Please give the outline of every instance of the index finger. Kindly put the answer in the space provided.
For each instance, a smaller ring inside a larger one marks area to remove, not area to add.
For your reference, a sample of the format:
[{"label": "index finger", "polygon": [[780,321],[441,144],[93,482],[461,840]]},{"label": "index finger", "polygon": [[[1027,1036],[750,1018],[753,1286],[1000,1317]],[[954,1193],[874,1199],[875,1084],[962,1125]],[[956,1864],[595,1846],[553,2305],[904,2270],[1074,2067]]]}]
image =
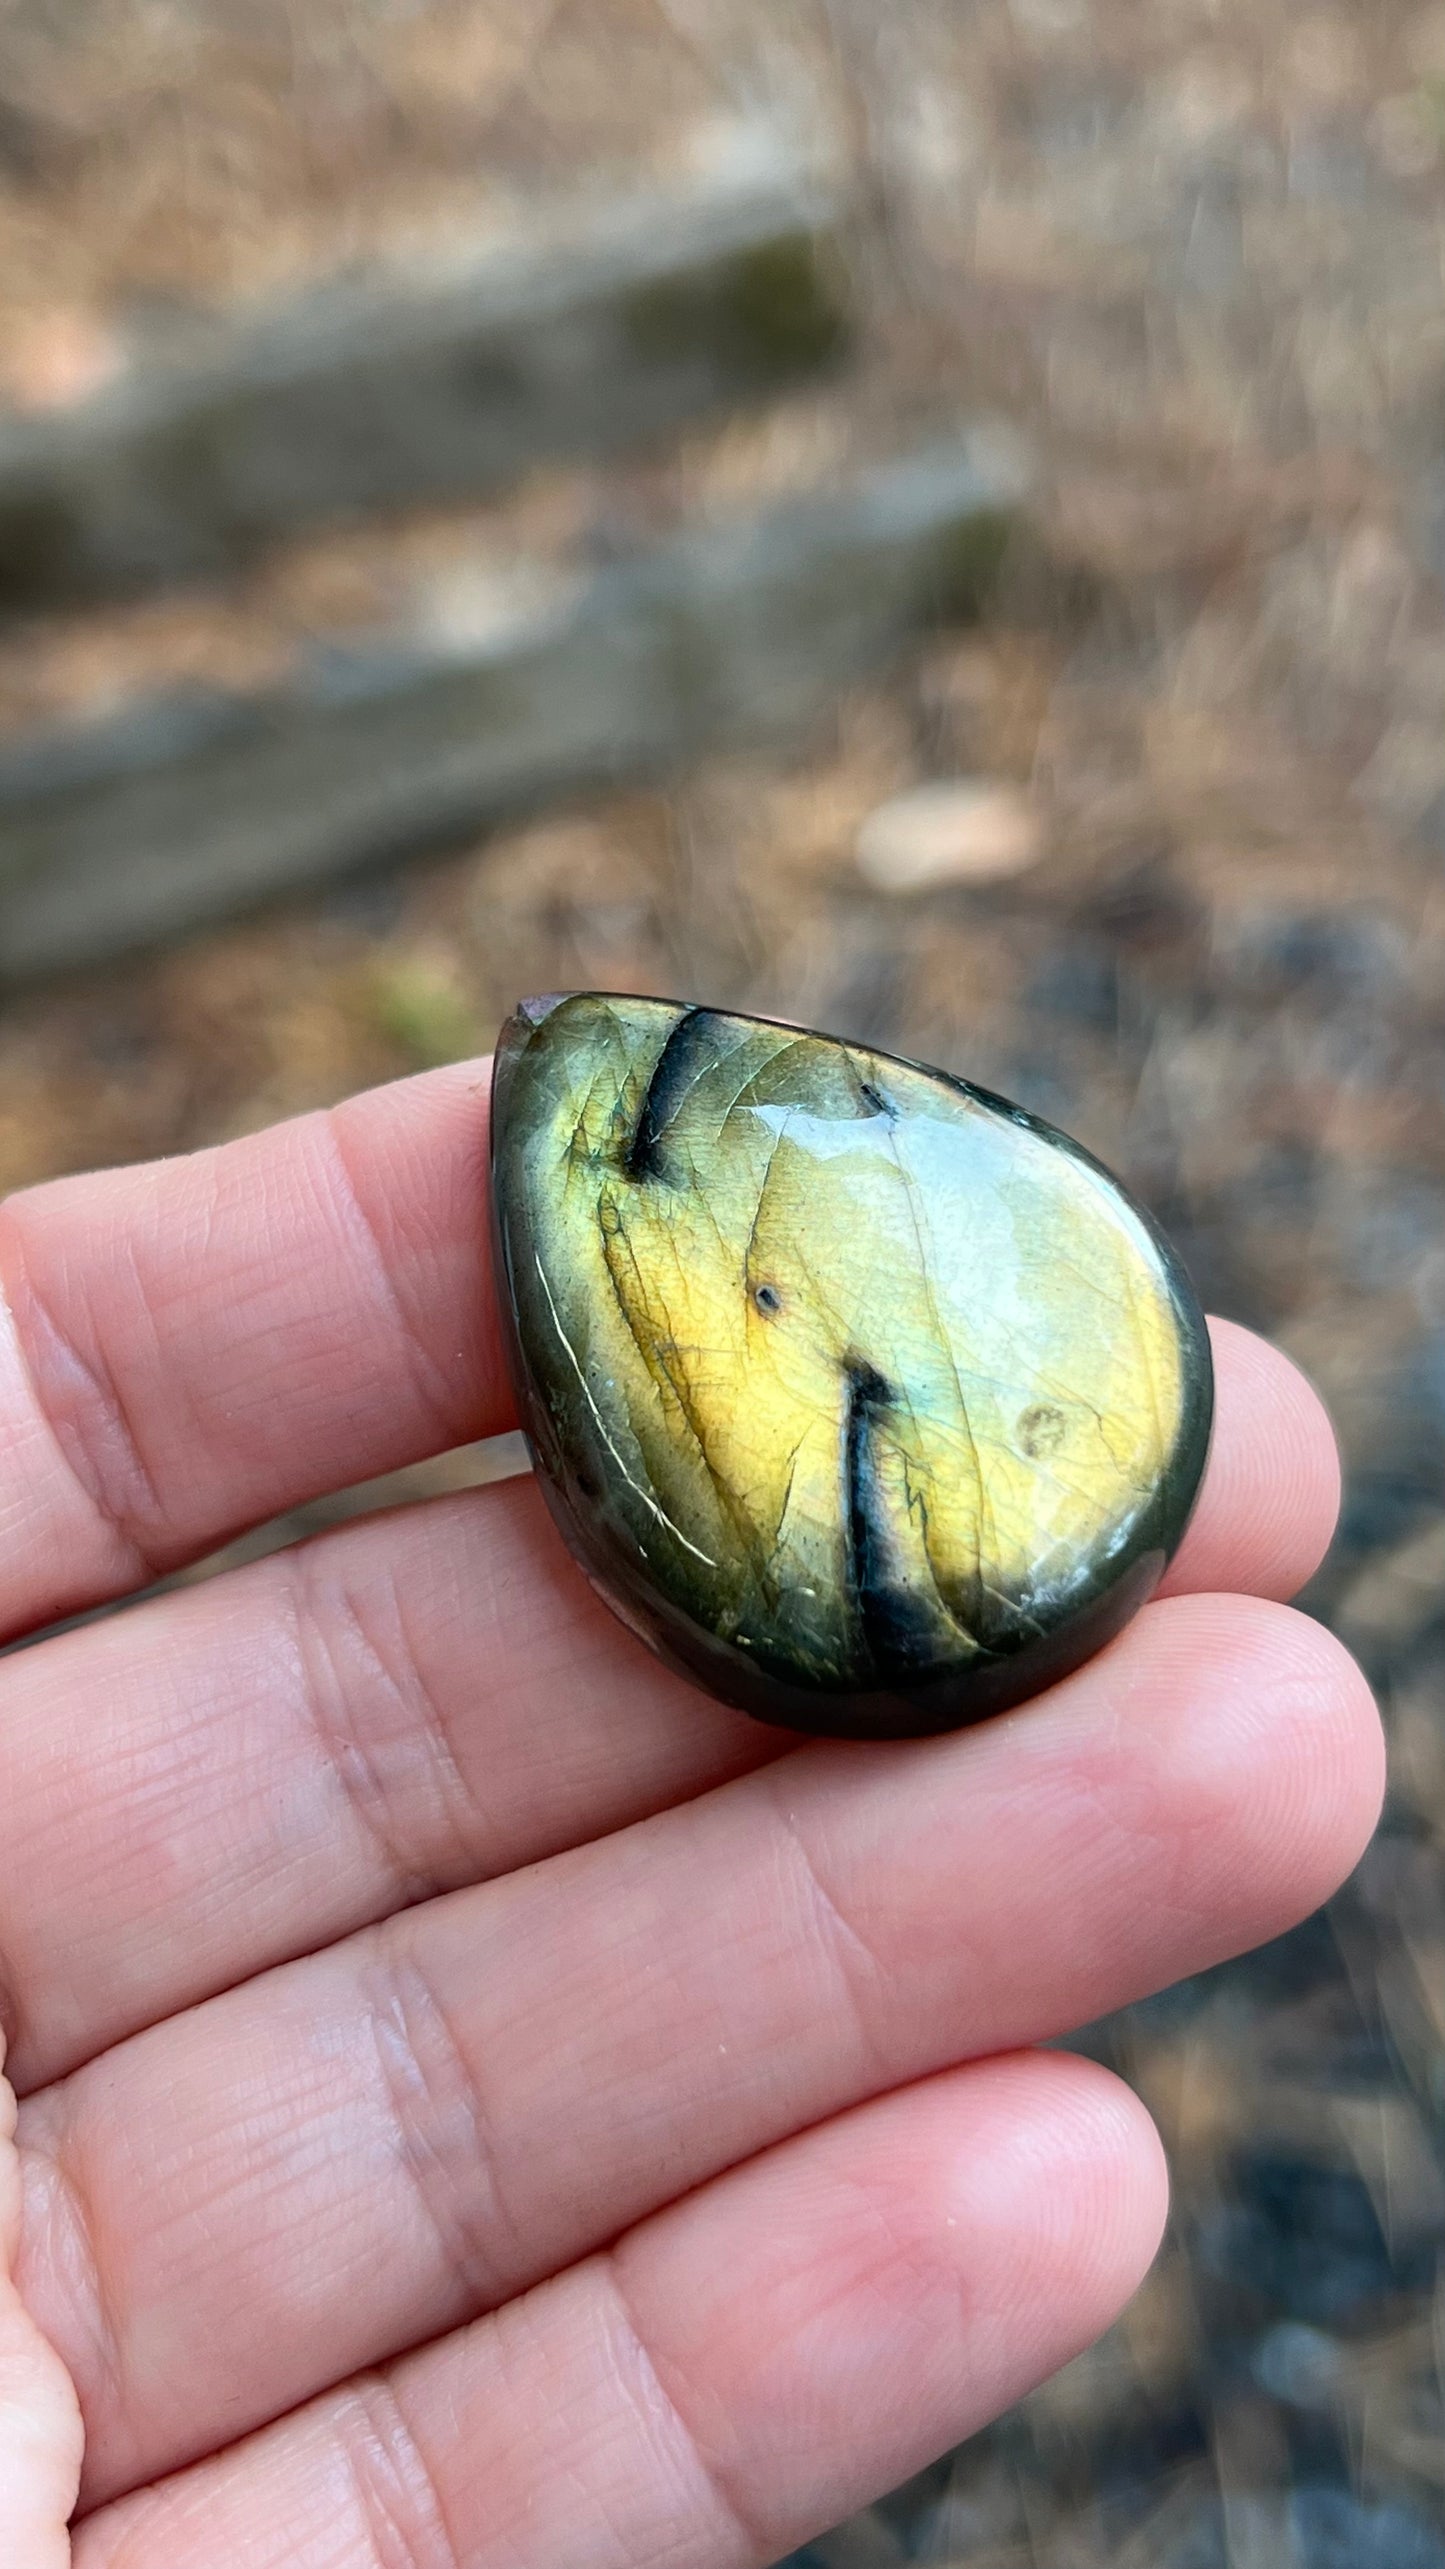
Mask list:
[{"label": "index finger", "polygon": [[[0,1205],[0,1637],[137,1588],[247,1526],[327,1492],[508,1427],[514,1419],[492,1282],[487,1167],[489,1066],[484,1060],[419,1075],[257,1135],[182,1158],[53,1182]],[[1307,1384],[1260,1342],[1225,1326],[1230,1363],[1252,1375],[1256,1393],[1223,1477],[1217,1463],[1171,1585],[1235,1585],[1286,1596],[1313,1565],[1332,1522],[1336,1480],[1327,1425]],[[1279,1506],[1282,1482],[1299,1505]]]},{"label": "index finger", "polygon": [[178,1159],[52,1182],[0,1205],[0,1633],[25,1629],[140,1586],[247,1526],[318,1495],[510,1426],[513,1419],[491,1282],[487,1202],[488,1064],[474,1062],[421,1075],[238,1141]]}]

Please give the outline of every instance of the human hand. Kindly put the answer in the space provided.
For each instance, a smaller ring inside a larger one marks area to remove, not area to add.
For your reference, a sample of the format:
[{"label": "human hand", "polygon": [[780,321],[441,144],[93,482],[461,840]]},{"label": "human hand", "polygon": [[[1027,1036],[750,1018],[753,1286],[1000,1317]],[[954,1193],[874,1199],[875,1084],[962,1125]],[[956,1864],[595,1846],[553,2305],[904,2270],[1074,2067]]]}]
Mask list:
[{"label": "human hand", "polygon": [[[1040,1699],[969,1733],[904,1745],[802,1744],[699,1697],[656,1664],[591,1596],[525,1480],[398,1510],[47,1641],[0,1664],[0,2006],[19,2103],[18,2157],[0,2144],[0,2525],[6,2569],[63,2563],[85,2432],[74,2569],[723,2569],[771,2560],[966,2435],[1100,2332],[1135,2287],[1158,2241],[1165,2185],[1154,2131],[1131,2093],[1086,2060],[1027,2048],[1285,1928],[1328,1894],[1364,1846],[1381,1791],[1379,1729],[1361,1677],[1325,1632],[1282,1606],[1329,1540],[1337,1496],[1333,1441],[1314,1396],[1279,1356],[1227,1324],[1217,1328],[1218,1429],[1202,1502],[1164,1592],[1104,1654]],[[140,1585],[287,1505],[511,1423],[487,1264],[484,1083],[474,1066],[428,1075],[210,1154],[40,1188],[0,1211],[0,1630],[18,1634]]]}]

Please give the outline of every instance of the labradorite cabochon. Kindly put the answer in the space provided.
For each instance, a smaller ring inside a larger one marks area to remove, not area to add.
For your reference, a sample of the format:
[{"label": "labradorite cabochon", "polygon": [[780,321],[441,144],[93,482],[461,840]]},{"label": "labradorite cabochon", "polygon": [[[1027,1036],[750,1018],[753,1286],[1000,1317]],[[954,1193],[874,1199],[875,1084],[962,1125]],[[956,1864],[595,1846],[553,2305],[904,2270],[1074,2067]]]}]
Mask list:
[{"label": "labradorite cabochon", "polygon": [[929,1068],[786,1025],[648,998],[577,994],[523,1002],[502,1032],[494,1073],[491,1149],[499,1282],[521,1416],[548,1502],[579,1562],[618,1615],[676,1669],[762,1719],[825,1735],[895,1738],[949,1730],[1028,1697],[1102,1646],[1148,1597],[1185,1528],[1205,1462],[1213,1399],[1208,1339],[1195,1295],[1169,1245],[1111,1175],[1063,1134],[996,1096]]}]

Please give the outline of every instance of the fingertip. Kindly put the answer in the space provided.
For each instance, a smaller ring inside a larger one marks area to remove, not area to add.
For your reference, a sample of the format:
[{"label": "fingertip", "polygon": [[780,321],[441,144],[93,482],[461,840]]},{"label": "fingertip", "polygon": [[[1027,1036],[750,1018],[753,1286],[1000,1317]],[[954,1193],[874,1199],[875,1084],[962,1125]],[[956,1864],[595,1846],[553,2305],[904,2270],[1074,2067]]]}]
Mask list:
[{"label": "fingertip", "polygon": [[925,2270],[931,2258],[948,2278],[973,2363],[990,2376],[987,2398],[949,2430],[963,2433],[1074,2358],[1110,2327],[1146,2277],[1160,2246],[1169,2205],[1168,2171],[1158,2130],[1140,2098],[1110,2070],[1067,2051],[1021,2051],[950,2070],[865,2112],[859,2131],[898,2140],[900,2161],[879,2147],[865,2182],[890,2213],[905,2272]]},{"label": "fingertip", "polygon": [[772,2149],[646,2223],[612,2251],[627,2307],[678,2407],[703,2421],[714,2476],[730,2489],[746,2488],[781,2551],[959,2441],[1081,2351],[1111,2324],[1143,2279],[1158,2247],[1168,2199],[1162,2147],[1144,2105],[1106,2069],[1064,2052],[1016,2052],[949,2070],[855,2108]]},{"label": "fingertip", "polygon": [[1021,2387],[1064,2363],[1108,2326],[1144,2278],[1157,2252],[1168,2211],[1168,2173],[1158,2130],[1140,2098],[1108,2068],[1067,2051],[1021,2050],[944,2071],[844,2116],[813,2135],[811,2151],[793,2160],[800,2174],[807,2165],[811,2208],[827,2200],[826,2167],[836,2186],[829,2223],[855,2291],[865,2279],[868,2296],[912,2295],[928,2270],[954,2293],[972,2336],[995,2347],[1006,2338],[1014,2385]]},{"label": "fingertip", "polygon": [[1376,1698],[1363,1670],[1338,1638],[1317,1619],[1286,1604],[1257,1602],[1255,1611],[1269,1618],[1280,1666],[1288,1669],[1288,1683],[1281,1696],[1282,1715],[1296,1725],[1298,1749],[1292,1772],[1280,1764],[1293,1786],[1287,1802],[1282,1792],[1280,1820],[1291,1832],[1300,1870],[1299,1897],[1311,1910],[1330,1897],[1362,1857],[1378,1825],[1386,1784],[1386,1742]]},{"label": "fingertip", "polygon": [[1385,1782],[1385,1748],[1378,1710],[1366,1676],[1342,1644],[1316,1619],[1278,1600],[1234,1595],[1163,1600],[1146,1610],[1151,1686],[1157,1700],[1195,1701],[1196,1717],[1157,1735],[1169,1745],[1161,1769],[1163,1797],[1207,1831],[1221,1869],[1210,1898],[1235,1921],[1234,1951],[1282,1932],[1329,1898],[1359,1860],[1377,1825]]},{"label": "fingertip", "polygon": [[1260,1336],[1225,1319],[1209,1322],[1215,1367],[1215,1421],[1209,1459],[1195,1515],[1160,1588],[1163,1595],[1219,1590],[1287,1601],[1310,1579],[1329,1549],[1339,1512],[1342,1471],[1333,1427],[1320,1396],[1292,1361]]},{"label": "fingertip", "polygon": [[[1060,2351],[1057,2341],[1059,2313],[1050,2320],[1055,2339],[1041,2358],[1050,2369],[1093,2340],[1139,2287],[1158,2253],[1169,2209],[1169,2175],[1163,2145],[1153,2119],[1137,2094],[1113,2072],[1086,2057],[1063,2051],[1024,2053],[997,2059],[966,2075],[978,2082],[970,2101],[975,2114],[985,2095],[1000,2118],[995,2201],[1015,2232],[1014,2267],[1024,2291],[1036,2290],[1040,2275],[1067,2271],[1070,2283],[1066,2316],[1071,2342]],[[958,2179],[975,2199],[982,2135],[973,2128],[958,2167]]]}]

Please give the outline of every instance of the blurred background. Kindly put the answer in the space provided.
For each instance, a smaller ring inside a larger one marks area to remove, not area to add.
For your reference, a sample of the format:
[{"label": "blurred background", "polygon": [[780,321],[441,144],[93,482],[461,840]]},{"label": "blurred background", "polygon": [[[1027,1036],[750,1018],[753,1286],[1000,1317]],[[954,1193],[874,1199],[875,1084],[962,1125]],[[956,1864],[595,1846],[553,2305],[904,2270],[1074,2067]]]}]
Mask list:
[{"label": "blurred background", "polygon": [[1332,1400],[1350,1465],[1344,1533],[1310,1600],[1367,1660],[1392,1726],[1395,1780],[1385,1829],[1354,1883],[1295,1936],[1089,2033],[1161,2121],[1178,2195],[1160,2267],[1110,2340],[957,2456],[797,2557],[801,2569],[1445,2569],[1445,1728],[1445,719],[1445,8],[1379,0],[1319,11],[1270,0],[388,0],[384,0],[2,0],[0,65],[0,1186],[211,1141],[489,1042],[518,994],[606,985],[771,1011],[941,1062],[1063,1123],[1127,1176],[1180,1240],[1208,1302],[1283,1342]]}]

